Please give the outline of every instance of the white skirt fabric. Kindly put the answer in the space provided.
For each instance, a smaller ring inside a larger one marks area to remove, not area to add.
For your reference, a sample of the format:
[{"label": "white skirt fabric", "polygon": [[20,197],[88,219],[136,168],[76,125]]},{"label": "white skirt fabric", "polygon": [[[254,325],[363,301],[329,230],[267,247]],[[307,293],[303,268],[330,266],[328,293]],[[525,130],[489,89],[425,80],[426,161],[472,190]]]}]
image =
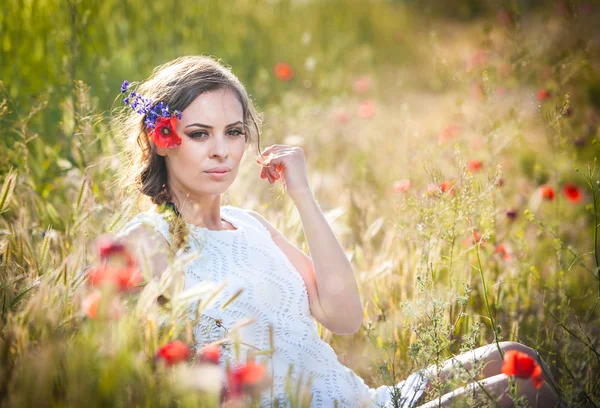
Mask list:
[{"label": "white skirt fabric", "polygon": [[[411,374],[411,375],[404,380],[399,382],[396,387],[399,391],[398,407],[407,408],[416,407],[418,403],[423,404],[420,400],[428,382],[423,370],[421,370]],[[372,400],[376,405],[374,406],[385,408],[391,408],[395,407],[392,396],[394,391],[394,386],[383,385],[376,388],[371,388],[368,390]]]}]

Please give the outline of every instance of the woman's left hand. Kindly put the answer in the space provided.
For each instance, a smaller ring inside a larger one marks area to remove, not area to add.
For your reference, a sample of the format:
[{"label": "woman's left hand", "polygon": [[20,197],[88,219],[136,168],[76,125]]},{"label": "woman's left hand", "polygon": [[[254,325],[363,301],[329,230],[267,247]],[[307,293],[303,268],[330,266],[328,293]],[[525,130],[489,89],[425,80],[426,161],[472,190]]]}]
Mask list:
[{"label": "woman's left hand", "polygon": [[284,145],[273,145],[263,150],[263,155],[265,159],[259,158],[257,161],[262,167],[260,175],[262,179],[267,178],[270,183],[274,183],[277,179],[281,179],[285,189],[292,199],[304,194],[312,193],[309,186],[306,168],[306,163],[303,149],[299,147]]}]

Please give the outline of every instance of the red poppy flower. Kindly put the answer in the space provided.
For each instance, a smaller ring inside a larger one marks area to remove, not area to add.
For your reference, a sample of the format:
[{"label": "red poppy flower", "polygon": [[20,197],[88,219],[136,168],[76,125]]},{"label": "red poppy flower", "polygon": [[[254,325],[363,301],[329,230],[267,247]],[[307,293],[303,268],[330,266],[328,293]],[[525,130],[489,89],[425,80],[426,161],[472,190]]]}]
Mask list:
[{"label": "red poppy flower", "polygon": [[544,199],[549,200],[553,200],[555,196],[554,189],[549,185],[544,185],[540,186],[540,192],[543,198]]},{"label": "red poppy flower", "polygon": [[582,193],[578,186],[572,183],[568,183],[563,186],[563,187],[562,191],[565,196],[570,202],[575,204],[580,202],[582,198]]},{"label": "red poppy flower", "polygon": [[117,241],[111,235],[101,235],[96,241],[96,245],[101,261],[110,262],[111,265],[133,266],[137,263],[134,258],[125,245]]},{"label": "red poppy flower", "polygon": [[170,117],[166,117],[160,116],[156,121],[154,129],[149,133],[149,139],[155,143],[158,147],[169,148],[180,145],[182,141],[176,131],[177,117],[174,116]]},{"label": "red poppy flower", "polygon": [[198,352],[197,361],[203,363],[211,363],[216,365],[219,364],[220,355],[221,351],[219,345],[215,344],[210,344],[201,348]]},{"label": "red poppy flower", "polygon": [[189,357],[190,351],[187,345],[180,341],[176,340],[168,343],[160,348],[159,349],[154,357],[157,359],[163,360],[167,366],[171,366],[178,363],[186,361]]},{"label": "red poppy flower", "polygon": [[536,96],[538,101],[542,102],[548,98],[549,98],[550,94],[546,89],[540,89],[539,91],[538,89]]},{"label": "red poppy flower", "polygon": [[227,380],[228,386],[225,397],[226,400],[230,399],[234,399],[242,395],[243,392],[251,391],[259,391],[266,382],[266,369],[264,366],[253,361],[249,361],[244,365],[229,371],[227,374]]},{"label": "red poppy flower", "polygon": [[482,165],[482,162],[479,160],[471,160],[470,162],[469,160],[467,167],[469,171],[473,172],[478,170],[481,169]]},{"label": "red poppy flower", "polygon": [[473,233],[474,244],[481,241],[481,234],[478,230],[474,230]]},{"label": "red poppy flower", "polygon": [[291,80],[294,76],[294,69],[288,63],[282,62],[277,62],[274,67],[274,71],[276,78],[280,80],[287,81]]},{"label": "red poppy flower", "polygon": [[[83,312],[88,318],[93,319],[98,318],[98,313],[100,304],[102,300],[102,294],[100,290],[95,290],[85,296],[81,303],[81,308]],[[108,306],[108,312],[110,318],[116,319],[120,317],[123,310],[122,305],[118,297],[113,297]]]},{"label": "red poppy flower", "polygon": [[373,101],[369,100],[364,100],[366,101],[361,102],[359,106],[358,107],[358,116],[361,118],[366,119],[370,119],[374,117],[375,113],[375,105]]},{"label": "red poppy flower", "polygon": [[342,111],[336,113],[336,117],[335,117],[338,122],[342,124],[348,122],[349,118],[348,114]]},{"label": "red poppy flower", "polygon": [[369,77],[366,76],[362,76],[354,81],[353,86],[354,91],[359,94],[363,94],[370,90],[370,81]]},{"label": "red poppy flower", "polygon": [[81,307],[86,316],[90,318],[95,319],[97,316],[98,309],[101,298],[101,291],[94,291],[86,296],[82,301]]},{"label": "red poppy flower", "polygon": [[496,253],[500,254],[503,258],[504,260],[508,260],[510,259],[510,255],[508,251],[505,246],[506,245],[500,244],[498,244],[495,249],[495,253]]},{"label": "red poppy flower", "polygon": [[504,355],[504,360],[502,368],[503,373],[508,376],[515,376],[521,378],[530,378],[536,388],[540,388],[544,380],[541,376],[542,374],[542,369],[535,360],[526,354],[515,350],[509,350]]},{"label": "red poppy flower", "polygon": [[454,190],[451,182],[445,180],[440,184],[440,188],[442,192],[444,192],[448,191],[448,192],[450,196],[454,196]]},{"label": "red poppy flower", "polygon": [[457,125],[453,124],[449,124],[440,132],[439,137],[440,141],[444,142],[449,140],[455,137],[459,134],[460,130],[460,129]]},{"label": "red poppy flower", "polygon": [[107,264],[93,266],[88,273],[88,282],[93,286],[99,287],[108,284],[114,285],[119,291],[126,291],[134,288],[143,281],[143,277],[135,265],[129,266],[114,266]]},{"label": "red poppy flower", "polygon": [[402,179],[404,180],[399,180],[394,182],[393,187],[394,191],[399,193],[407,191],[411,186],[412,184],[410,179]]},{"label": "red poppy flower", "polygon": [[471,71],[476,67],[483,65],[487,61],[488,55],[486,51],[482,50],[477,50],[471,54],[467,62],[467,69],[466,67],[467,73]]}]

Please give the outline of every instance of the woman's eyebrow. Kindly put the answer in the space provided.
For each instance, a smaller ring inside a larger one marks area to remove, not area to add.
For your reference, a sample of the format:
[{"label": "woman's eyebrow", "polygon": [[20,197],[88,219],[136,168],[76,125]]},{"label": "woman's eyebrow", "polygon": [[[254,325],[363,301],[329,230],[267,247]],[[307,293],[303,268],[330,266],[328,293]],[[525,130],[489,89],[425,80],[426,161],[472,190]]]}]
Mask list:
[{"label": "woman's eyebrow", "polygon": [[[200,127],[204,127],[210,129],[214,128],[213,127],[208,125],[206,125],[199,123],[194,123],[187,126],[186,127],[186,128],[194,126]],[[226,128],[240,124],[244,125],[242,124],[244,123],[240,121],[236,121],[238,122],[235,122],[225,126]]]}]

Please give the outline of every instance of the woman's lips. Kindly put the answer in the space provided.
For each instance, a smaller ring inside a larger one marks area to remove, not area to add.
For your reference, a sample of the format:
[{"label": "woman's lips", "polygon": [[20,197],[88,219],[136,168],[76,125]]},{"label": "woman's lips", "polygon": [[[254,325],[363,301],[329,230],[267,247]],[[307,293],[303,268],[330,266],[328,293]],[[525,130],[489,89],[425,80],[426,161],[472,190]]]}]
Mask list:
[{"label": "woman's lips", "polygon": [[204,172],[207,174],[213,179],[217,180],[221,180],[225,178],[228,175],[229,171],[224,171],[226,172]]}]

